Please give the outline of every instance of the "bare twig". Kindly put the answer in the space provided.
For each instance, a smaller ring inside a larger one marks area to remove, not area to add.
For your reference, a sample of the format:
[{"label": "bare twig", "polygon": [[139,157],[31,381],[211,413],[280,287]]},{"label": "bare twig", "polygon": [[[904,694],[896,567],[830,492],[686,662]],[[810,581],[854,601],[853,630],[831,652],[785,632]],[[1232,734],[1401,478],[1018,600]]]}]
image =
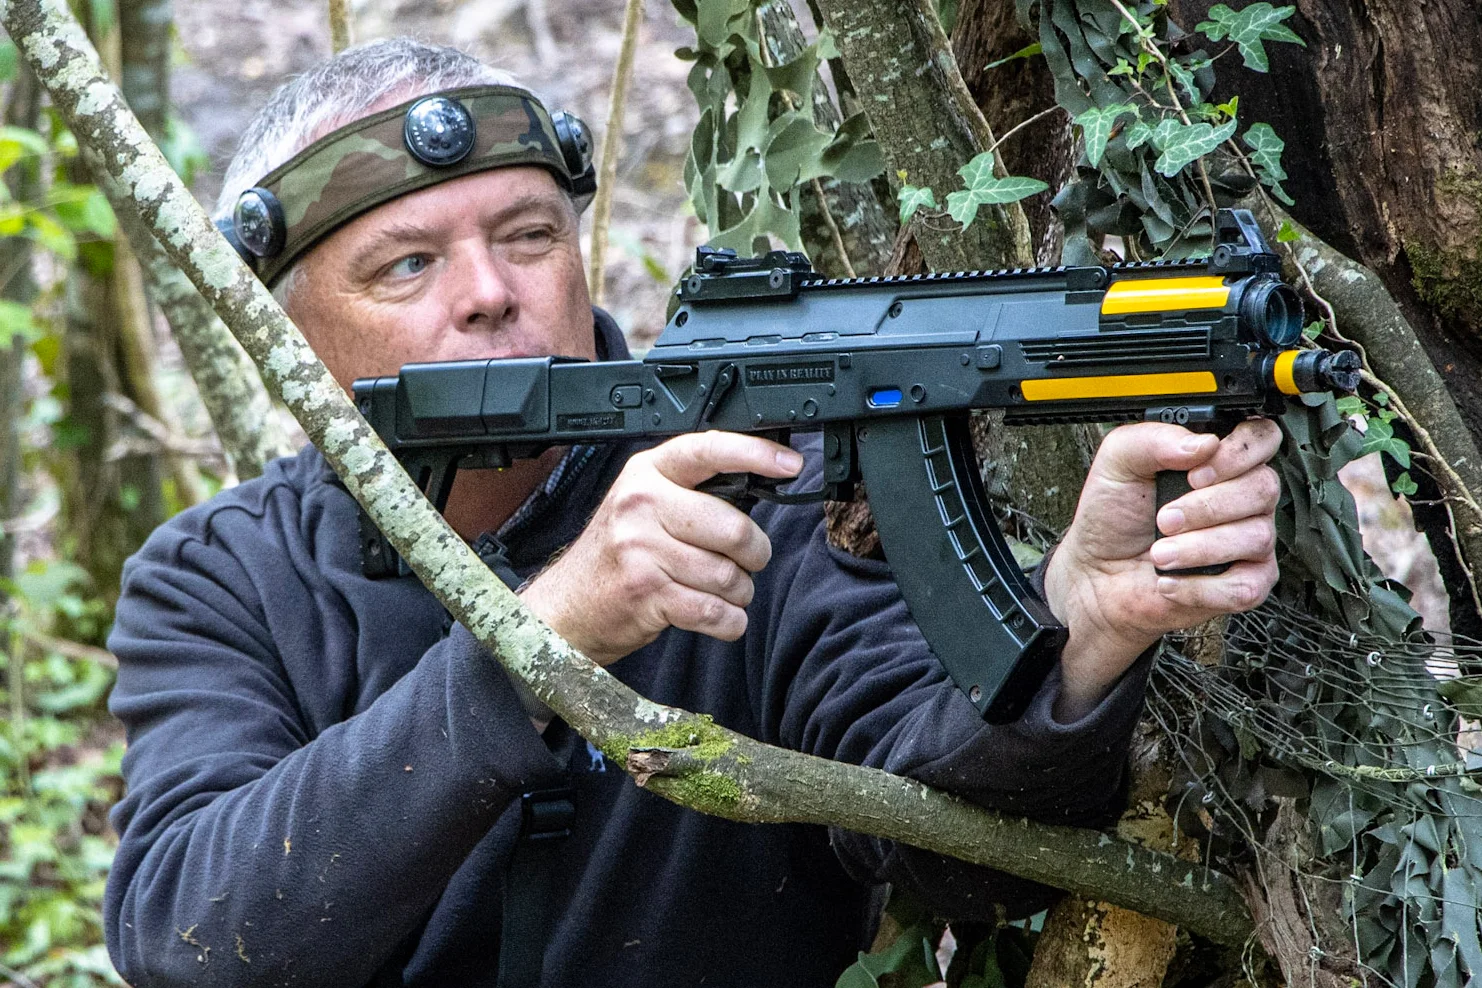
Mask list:
[{"label": "bare twig", "polygon": [[593,304],[601,305],[605,294],[604,273],[611,207],[621,146],[626,101],[643,11],[643,0],[627,0],[624,17],[622,41],[610,88],[610,105],[601,154],[601,165],[593,212],[588,284]]},{"label": "bare twig", "polygon": [[847,276],[852,279],[858,276],[850,258],[842,237],[842,233],[830,209],[822,186],[818,178],[814,178],[811,183],[814,193],[818,199],[820,213],[829,232],[835,249],[839,256]]},{"label": "bare twig", "polygon": [[103,403],[113,411],[125,417],[132,426],[149,437],[147,442],[140,442],[136,437],[122,437],[113,443],[104,458],[111,461],[130,455],[166,453],[183,457],[220,457],[224,454],[221,446],[213,440],[197,440],[181,435],[165,423],[147,413],[126,396],[115,392],[103,395]]},{"label": "bare twig", "polygon": [[28,642],[39,648],[57,653],[66,657],[90,662],[112,669],[117,669],[117,658],[107,650],[70,640],[56,637],[36,631],[21,631],[22,637]]},{"label": "bare twig", "polygon": [[333,53],[337,54],[352,45],[352,37],[349,6],[349,0],[328,0],[328,12],[331,40],[331,49]]},{"label": "bare twig", "polygon": [[994,151],[1011,137],[1027,127],[1057,112],[1064,112],[1062,107],[1054,105],[1022,121],[1011,128],[1001,136],[997,138],[987,150]]}]

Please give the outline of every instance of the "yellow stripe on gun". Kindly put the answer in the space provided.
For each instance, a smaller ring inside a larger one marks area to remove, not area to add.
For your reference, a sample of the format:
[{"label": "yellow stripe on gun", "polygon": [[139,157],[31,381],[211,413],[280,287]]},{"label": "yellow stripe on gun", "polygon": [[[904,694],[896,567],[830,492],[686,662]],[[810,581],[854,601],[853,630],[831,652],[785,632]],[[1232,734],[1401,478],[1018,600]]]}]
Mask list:
[{"label": "yellow stripe on gun", "polygon": [[1062,400],[1209,393],[1218,391],[1215,376],[1211,371],[1192,372],[1023,380],[1021,387],[1023,397],[1029,401]]},{"label": "yellow stripe on gun", "polygon": [[1107,291],[1102,303],[1101,315],[1114,315],[1161,312],[1195,309],[1223,308],[1227,303],[1230,290],[1221,276],[1150,279],[1133,279],[1114,282]]}]

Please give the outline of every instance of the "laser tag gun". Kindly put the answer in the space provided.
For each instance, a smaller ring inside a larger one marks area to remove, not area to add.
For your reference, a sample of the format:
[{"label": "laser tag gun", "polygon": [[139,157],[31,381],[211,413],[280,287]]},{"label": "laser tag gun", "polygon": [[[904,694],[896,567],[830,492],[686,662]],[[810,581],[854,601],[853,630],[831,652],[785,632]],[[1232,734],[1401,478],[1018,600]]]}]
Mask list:
[{"label": "laser tag gun", "polygon": [[[990,511],[968,430],[973,409],[1001,409],[1007,423],[1162,421],[1225,434],[1248,415],[1279,413],[1287,396],[1357,387],[1359,360],[1353,352],[1302,348],[1301,298],[1279,278],[1280,265],[1248,211],[1220,211],[1213,255],[1202,261],[846,279],[822,278],[801,254],[775,251],[754,259],[700,247],[695,268],[677,289],[679,308],[642,360],[590,362],[554,357],[406,364],[399,375],[359,380],[352,386],[359,408],[440,511],[459,469],[503,467],[556,445],[589,444],[715,429],[762,434],[784,442],[794,430],[822,431],[824,477],[818,490],[781,490],[788,482],[746,475],[717,477],[702,488],[744,505],[758,498],[786,504],[849,498],[857,481],[866,487],[884,551],[907,604],[931,648],[975,707],[992,723],[1014,720],[1035,694],[1067,635],[1016,563]],[[363,527],[364,571],[373,578],[406,572],[380,533],[367,523]],[[1183,474],[1170,472],[1158,482],[1159,506],[1189,489]]]}]

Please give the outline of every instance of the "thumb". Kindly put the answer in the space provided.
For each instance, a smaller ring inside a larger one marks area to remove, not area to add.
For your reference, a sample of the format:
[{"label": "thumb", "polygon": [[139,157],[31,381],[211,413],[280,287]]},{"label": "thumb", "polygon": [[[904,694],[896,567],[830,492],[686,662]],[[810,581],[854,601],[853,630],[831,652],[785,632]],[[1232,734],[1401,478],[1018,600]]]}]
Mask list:
[{"label": "thumb", "polygon": [[1174,470],[1186,471],[1203,464],[1215,455],[1220,445],[1218,437],[1212,434],[1195,433],[1181,426],[1161,423],[1139,423],[1116,428],[1103,441],[1095,461],[1100,471],[1107,479],[1121,482],[1152,481],[1160,471]]}]

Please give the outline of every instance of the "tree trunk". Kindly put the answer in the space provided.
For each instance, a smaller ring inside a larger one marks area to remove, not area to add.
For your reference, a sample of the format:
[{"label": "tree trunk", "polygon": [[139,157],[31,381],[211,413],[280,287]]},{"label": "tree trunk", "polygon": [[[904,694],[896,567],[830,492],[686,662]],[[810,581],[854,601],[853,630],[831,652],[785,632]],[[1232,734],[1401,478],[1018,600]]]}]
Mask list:
[{"label": "tree trunk", "polygon": [[[987,66],[1037,42],[1017,20],[1014,0],[962,0],[952,35],[953,50],[966,85],[994,133],[1006,136],[1016,126],[1055,106],[1053,79],[1041,57],[1019,58],[991,69]],[[1054,112],[1006,138],[998,151],[1008,173],[1035,177],[1049,184],[1048,190],[1020,202],[1029,223],[1036,264],[1058,264],[1064,231],[1049,203],[1057,192],[1073,175],[1077,147],[1065,112]]]},{"label": "tree trunk", "polygon": [[[896,3],[882,0],[821,0],[819,5],[836,40],[852,84],[880,142],[892,175],[904,171],[909,185],[934,188],[939,203],[963,184],[956,171],[995,142],[992,131],[972,102],[929,0]],[[942,215],[912,224],[927,264],[934,272],[1029,266],[1032,260],[1027,223],[1018,204],[984,207],[967,230]]]},{"label": "tree trunk", "polygon": [[[132,253],[120,235],[114,249],[83,252],[67,278],[66,326],[64,331],[65,373],[69,393],[68,420],[77,439],[71,483],[64,485],[63,513],[76,537],[77,559],[106,597],[114,597],[123,562],[172,511],[165,489],[165,477],[173,478],[177,503],[191,504],[201,498],[201,485],[193,464],[167,457],[158,451],[141,452],[118,444],[129,428],[108,397],[121,394],[143,413],[171,428],[173,418],[154,386],[153,370],[157,362],[148,308]],[[119,39],[116,26],[98,43],[101,50],[112,53],[115,77],[123,74],[118,68]],[[72,162],[72,180],[80,184],[89,180],[81,159]]]},{"label": "tree trunk", "polygon": [[[21,510],[22,453],[19,426],[24,407],[24,365],[28,342],[18,336],[6,346],[0,346],[0,580],[12,576],[15,557],[15,538],[4,524],[16,518]],[[4,290],[4,300],[29,306],[36,296],[36,284],[32,273],[31,241],[23,237],[0,238],[0,270],[8,274]],[[22,66],[13,84],[4,113],[5,124],[34,130],[38,124],[41,89],[30,70]],[[19,202],[34,202],[38,194],[38,169],[33,161],[22,161],[4,175],[12,200]],[[0,606],[4,605],[5,593],[0,589]]]},{"label": "tree trunk", "polygon": [[[817,180],[801,191],[800,237],[815,269],[832,277],[863,277],[883,274],[889,256],[895,229],[870,184],[852,184],[830,178]],[[757,10],[764,42],[771,64],[784,64],[799,56],[807,42],[790,5],[782,0],[773,0]],[[813,86],[813,120],[820,129],[833,133],[844,120],[820,77]]]}]

